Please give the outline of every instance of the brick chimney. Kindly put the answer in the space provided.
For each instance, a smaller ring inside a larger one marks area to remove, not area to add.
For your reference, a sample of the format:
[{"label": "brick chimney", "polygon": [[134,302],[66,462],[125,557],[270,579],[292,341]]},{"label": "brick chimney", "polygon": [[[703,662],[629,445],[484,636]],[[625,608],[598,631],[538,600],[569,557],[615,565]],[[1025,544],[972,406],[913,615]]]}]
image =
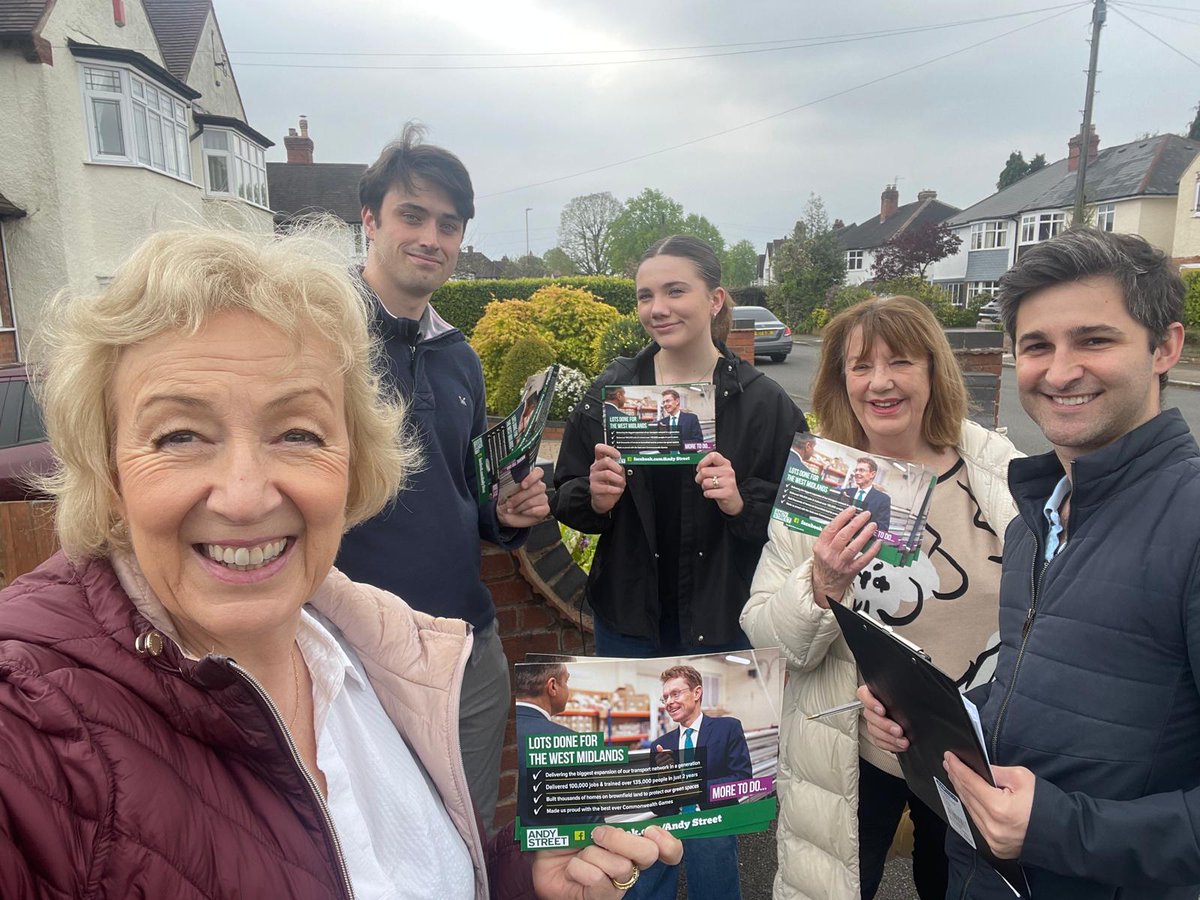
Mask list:
[{"label": "brick chimney", "polygon": [[842,219],[838,218],[833,221],[832,228],[834,230],[841,230],[845,228],[845,225]]},{"label": "brick chimney", "polygon": [[881,202],[880,223],[884,222],[898,210],[898,191],[895,185],[892,184],[885,187],[881,195]]},{"label": "brick chimney", "polygon": [[936,199],[938,193],[934,190],[926,189],[918,192],[917,197],[918,202],[924,202],[924,201]]},{"label": "brick chimney", "polygon": [[287,164],[314,164],[313,154],[314,144],[308,135],[308,124],[306,116],[300,116],[299,121],[299,136],[296,129],[289,128],[289,132],[284,141],[287,154]]},{"label": "brick chimney", "polygon": [[[1079,168],[1081,137],[1077,134],[1070,138],[1068,145],[1069,149],[1068,164],[1068,172],[1076,172]],[[1093,126],[1090,133],[1088,152],[1088,161],[1089,165],[1098,158],[1099,150],[1099,139]]]}]

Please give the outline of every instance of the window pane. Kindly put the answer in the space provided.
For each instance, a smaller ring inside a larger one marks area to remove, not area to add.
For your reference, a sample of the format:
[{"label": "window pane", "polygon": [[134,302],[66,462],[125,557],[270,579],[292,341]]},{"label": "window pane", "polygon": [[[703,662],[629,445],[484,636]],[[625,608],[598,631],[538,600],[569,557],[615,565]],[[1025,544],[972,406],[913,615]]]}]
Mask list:
[{"label": "window pane", "polygon": [[144,83],[139,79],[135,78],[131,78],[132,92],[134,97],[139,98],[144,98]]},{"label": "window pane", "polygon": [[165,166],[167,171],[173,174],[178,174],[178,149],[176,145],[174,128],[169,122],[164,120],[163,128]]},{"label": "window pane", "polygon": [[151,166],[160,170],[165,167],[163,152],[163,147],[161,119],[157,114],[148,113],[148,121],[151,155]]},{"label": "window pane", "polygon": [[125,156],[125,148],[122,134],[120,102],[113,100],[102,100],[93,98],[92,102],[96,132],[97,150],[99,155]]},{"label": "window pane", "polygon": [[202,140],[205,148],[213,149],[228,150],[228,133],[223,131],[206,129],[203,133]]},{"label": "window pane", "polygon": [[230,193],[228,160],[226,156],[213,153],[206,154],[208,187],[210,192],[221,193]]},{"label": "window pane", "polygon": [[121,89],[119,72],[115,70],[87,68],[85,72],[85,84],[88,89],[120,93]]},{"label": "window pane", "polygon": [[179,157],[179,169],[180,175],[190,179],[191,175],[191,167],[190,146],[186,129],[176,124],[174,127]]},{"label": "window pane", "polygon": [[138,104],[134,104],[133,109],[137,155],[139,162],[150,165],[150,147],[147,123],[147,114],[144,107]]}]

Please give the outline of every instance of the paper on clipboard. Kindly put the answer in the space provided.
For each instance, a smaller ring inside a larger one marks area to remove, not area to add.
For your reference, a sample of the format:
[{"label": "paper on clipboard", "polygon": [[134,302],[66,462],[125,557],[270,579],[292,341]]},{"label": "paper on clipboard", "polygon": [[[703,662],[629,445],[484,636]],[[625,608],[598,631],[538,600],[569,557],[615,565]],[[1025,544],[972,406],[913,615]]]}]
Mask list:
[{"label": "paper on clipboard", "polygon": [[867,685],[905,732],[910,747],[896,756],[909,787],[929,808],[942,813],[948,825],[961,835],[964,828],[972,837],[967,841],[1001,877],[1016,896],[1025,900],[1030,897],[1027,881],[1018,860],[998,858],[983,838],[949,785],[944,782],[943,756],[949,751],[990,784],[995,784],[977,708],[958,689],[953,680],[933,663],[922,650],[870,617],[835,603],[830,606]]}]

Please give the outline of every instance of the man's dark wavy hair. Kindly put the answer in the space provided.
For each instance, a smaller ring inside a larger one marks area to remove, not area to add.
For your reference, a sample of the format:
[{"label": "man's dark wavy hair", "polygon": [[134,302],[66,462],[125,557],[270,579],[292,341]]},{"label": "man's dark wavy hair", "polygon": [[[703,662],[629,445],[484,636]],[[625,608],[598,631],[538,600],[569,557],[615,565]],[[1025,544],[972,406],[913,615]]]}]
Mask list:
[{"label": "man's dark wavy hair", "polygon": [[359,182],[360,205],[369,210],[378,220],[384,196],[395,186],[400,186],[411,194],[419,181],[439,188],[447,194],[465,225],[475,214],[473,186],[468,172],[459,158],[444,148],[422,143],[425,132],[424,126],[409,121],[404,127],[400,138],[385,147],[377,160],[366,170]]}]

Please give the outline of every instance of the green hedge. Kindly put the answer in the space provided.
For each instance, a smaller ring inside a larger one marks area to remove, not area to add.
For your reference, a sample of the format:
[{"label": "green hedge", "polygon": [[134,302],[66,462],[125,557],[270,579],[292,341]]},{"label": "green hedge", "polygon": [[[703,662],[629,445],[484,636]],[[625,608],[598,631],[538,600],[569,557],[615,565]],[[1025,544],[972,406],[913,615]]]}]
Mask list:
[{"label": "green hedge", "polygon": [[1187,289],[1185,296],[1184,323],[1185,327],[1191,329],[1200,328],[1200,271],[1185,271],[1183,276]]},{"label": "green hedge", "polygon": [[630,313],[636,309],[635,287],[632,279],[606,276],[566,276],[561,278],[484,279],[449,281],[433,294],[432,303],[443,318],[470,337],[487,304],[496,299],[527,299],[539,289],[548,285],[583,288],[623,313]]}]

